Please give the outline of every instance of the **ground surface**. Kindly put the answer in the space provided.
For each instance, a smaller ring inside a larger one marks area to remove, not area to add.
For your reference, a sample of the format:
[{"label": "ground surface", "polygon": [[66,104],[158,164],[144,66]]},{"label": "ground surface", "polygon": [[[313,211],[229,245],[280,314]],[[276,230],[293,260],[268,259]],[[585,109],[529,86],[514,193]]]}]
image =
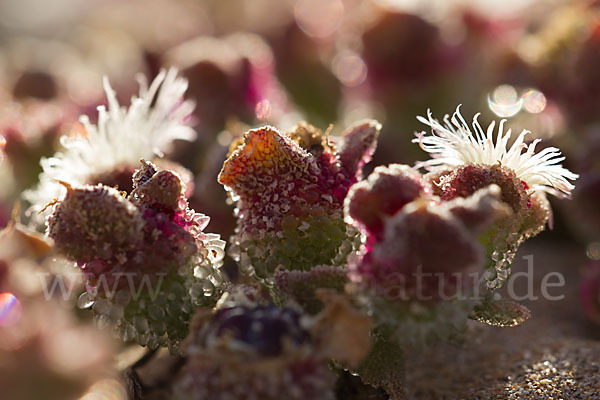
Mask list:
[{"label": "ground surface", "polygon": [[[521,301],[532,310],[532,318],[521,326],[513,328],[497,328],[478,325],[471,332],[468,340],[462,345],[440,345],[411,354],[408,364],[408,376],[410,399],[600,399],[600,330],[588,323],[579,304],[578,289],[580,270],[585,261],[582,249],[560,244],[537,241],[520,249],[513,271],[526,271],[527,263],[522,257],[532,254],[534,271],[534,294],[541,298],[535,301]],[[549,293],[556,296],[564,294],[564,299],[559,301],[545,300],[541,294],[541,282],[545,275],[553,271],[560,271],[565,277],[565,288],[550,288]],[[517,293],[526,293],[526,282],[523,278],[522,282],[516,281]]]}]

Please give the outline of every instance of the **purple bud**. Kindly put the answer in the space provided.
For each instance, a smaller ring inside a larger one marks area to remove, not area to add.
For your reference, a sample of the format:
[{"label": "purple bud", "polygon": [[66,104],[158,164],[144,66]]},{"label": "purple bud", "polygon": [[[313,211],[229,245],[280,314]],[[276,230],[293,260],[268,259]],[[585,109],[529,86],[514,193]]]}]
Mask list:
[{"label": "purple bud", "polygon": [[243,347],[256,352],[260,357],[272,357],[281,355],[286,346],[300,346],[306,344],[309,339],[309,334],[300,324],[300,314],[294,310],[287,308],[279,308],[273,305],[261,305],[253,307],[241,306],[218,310],[204,333],[204,345],[213,346],[223,341],[232,349]]},{"label": "purple bud", "polygon": [[186,350],[187,360],[175,383],[175,399],[255,399],[276,400],[284,398],[292,400],[313,399],[320,400],[333,399],[334,378],[327,365],[327,360],[316,351],[309,331],[303,327],[300,313],[288,308],[279,308],[272,305],[260,305],[255,307],[242,306],[220,309],[208,321],[206,314],[196,314],[204,324],[197,326],[199,330],[188,337]]}]

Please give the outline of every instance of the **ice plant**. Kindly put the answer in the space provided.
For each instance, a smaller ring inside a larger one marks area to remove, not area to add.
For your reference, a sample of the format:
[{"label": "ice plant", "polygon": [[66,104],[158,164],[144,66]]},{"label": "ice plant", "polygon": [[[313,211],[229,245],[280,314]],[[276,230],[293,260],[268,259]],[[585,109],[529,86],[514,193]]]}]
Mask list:
[{"label": "ice plant", "polygon": [[444,124],[439,123],[428,111],[428,118],[418,117],[419,121],[431,127],[431,133],[420,132],[413,141],[419,144],[422,149],[431,154],[432,159],[416,164],[431,172],[429,176],[433,183],[434,192],[443,200],[451,200],[458,197],[468,197],[477,190],[492,184],[498,185],[502,190],[502,200],[512,207],[513,215],[503,219],[488,232],[484,240],[493,262],[488,286],[492,289],[502,286],[510,274],[510,266],[519,245],[525,240],[543,230],[551,214],[545,194],[568,197],[574,187],[571,181],[579,177],[559,164],[564,160],[558,148],[546,147],[536,154],[535,149],[541,140],[536,138],[529,144],[524,143],[529,131],[523,130],[510,146],[511,130],[504,131],[505,119],[499,123],[498,132],[494,135],[495,122],[490,123],[485,133],[478,121],[478,113],[473,119],[472,130],[460,113],[460,106],[453,115],[444,117]]},{"label": "ice plant", "polygon": [[74,186],[88,184],[105,183],[111,186],[115,183],[121,183],[120,189],[125,189],[131,183],[131,175],[140,159],[151,159],[156,156],[162,156],[169,148],[175,139],[192,140],[195,136],[195,131],[186,124],[194,107],[191,101],[182,99],[187,87],[187,81],[177,76],[177,69],[171,69],[167,72],[163,70],[149,86],[143,77],[139,77],[140,87],[139,96],[132,98],[129,108],[121,107],[107,79],[103,81],[108,107],[102,106],[98,107],[98,123],[92,124],[86,115],[79,118],[85,129],[85,134],[60,137],[65,150],[57,153],[53,157],[41,159],[43,171],[39,178],[40,183],[37,188],[24,192],[23,197],[32,204],[33,218],[41,223],[48,213],[37,214],[55,199],[63,197],[66,192],[65,187],[57,182],[62,181]]},{"label": "ice plant", "polygon": [[86,278],[86,292],[80,296],[79,305],[83,308],[91,307],[99,324],[112,323],[117,334],[125,340],[134,340],[153,349],[159,345],[168,345],[173,351],[187,334],[190,317],[197,306],[212,306],[216,301],[222,279],[219,270],[224,253],[224,243],[217,235],[203,232],[210,218],[189,209],[181,180],[174,172],[161,170],[151,163],[143,161],[133,177],[133,190],[129,196],[103,185],[73,187],[65,183],[67,192],[64,198],[55,205],[47,223],[47,234],[52,238],[59,253],[76,262]]},{"label": "ice plant", "polygon": [[273,305],[236,306],[219,309],[206,323],[198,324],[198,330],[193,330],[187,341],[186,350],[187,360],[175,385],[175,399],[257,399],[274,400],[282,398],[291,399],[333,399],[334,376],[328,367],[326,359],[318,352],[308,327],[303,324],[299,312],[289,308],[279,308]]},{"label": "ice plant", "polygon": [[[418,119],[433,128],[431,134],[419,133],[415,141],[434,158],[417,164],[415,169],[404,165],[379,167],[365,180],[353,185],[345,201],[346,220],[364,233],[366,239],[359,252],[349,257],[349,276],[353,284],[352,290],[372,314],[376,327],[373,332],[375,343],[370,354],[356,371],[369,383],[383,388],[391,395],[402,391],[397,365],[403,365],[403,347],[436,339],[452,339],[460,336],[469,317],[494,326],[512,326],[520,324],[529,317],[529,310],[511,301],[496,301],[489,290],[479,290],[480,277],[486,277],[486,287],[492,290],[500,287],[510,274],[510,264],[519,244],[543,229],[550,215],[546,194],[568,196],[573,188],[572,182],[578,176],[558,164],[563,160],[558,149],[549,147],[536,154],[537,139],[528,145],[524,143],[528,131],[523,131],[509,147],[510,131],[504,132],[504,121],[500,123],[498,136],[493,137],[495,122],[484,133],[475,116],[473,123],[474,134],[457,110],[443,125],[431,117]],[[430,171],[422,176],[418,171],[419,166]]]},{"label": "ice plant", "polygon": [[[343,142],[338,150],[326,134],[305,123],[299,124],[293,132],[283,134],[269,126],[248,131],[225,163],[219,177],[219,182],[227,188],[236,202],[237,228],[231,240],[231,254],[240,264],[243,270],[269,285],[274,283],[273,275],[277,273],[279,282],[290,281],[284,276],[290,271],[295,272],[294,281],[298,280],[298,274],[306,273],[318,266],[344,266],[346,257],[360,242],[360,237],[354,228],[345,225],[343,218],[343,202],[350,186],[358,181],[363,164],[369,160],[375,148],[380,126],[376,121],[365,121],[351,127],[343,134]],[[324,282],[313,273],[307,279]],[[336,272],[323,269],[324,273],[331,277]],[[334,286],[341,286],[336,282],[330,282]],[[286,289],[295,286],[286,284]]]},{"label": "ice plant", "polygon": [[390,324],[395,327],[390,334],[400,343],[420,342],[432,336],[449,338],[463,328],[474,302],[466,301],[477,282],[468,281],[469,274],[481,270],[484,264],[484,248],[477,240],[477,235],[497,219],[512,212],[500,201],[500,189],[495,185],[483,188],[466,199],[460,198],[445,202],[433,193],[432,186],[417,170],[405,165],[378,166],[367,179],[353,186],[345,202],[346,220],[365,233],[366,240],[359,253],[349,257],[349,276],[358,293],[366,297],[368,307],[374,310],[374,319],[381,324]]}]

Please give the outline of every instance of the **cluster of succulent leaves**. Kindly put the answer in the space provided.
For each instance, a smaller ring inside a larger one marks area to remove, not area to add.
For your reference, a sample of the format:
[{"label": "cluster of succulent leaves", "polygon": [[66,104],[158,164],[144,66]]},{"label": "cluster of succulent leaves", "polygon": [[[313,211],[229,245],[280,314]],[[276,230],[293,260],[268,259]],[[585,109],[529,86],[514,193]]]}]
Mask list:
[{"label": "cluster of succulent leaves", "polygon": [[[276,399],[291,379],[295,382],[292,398],[333,398],[333,377],[326,366],[331,359],[342,379],[347,368],[360,376],[363,383],[384,389],[392,397],[403,391],[402,363],[405,346],[438,337],[450,339],[461,335],[468,317],[495,326],[515,326],[529,317],[527,309],[509,302],[495,302],[491,293],[505,282],[518,244],[541,230],[548,217],[547,207],[516,178],[514,172],[499,166],[468,165],[441,173],[423,175],[413,168],[397,164],[378,168],[364,181],[361,170],[374,151],[381,126],[375,121],[365,121],[350,127],[337,139],[303,122],[287,134],[270,127],[251,130],[233,144],[218,179],[234,199],[237,227],[229,243],[229,254],[262,289],[225,283],[219,271],[224,243],[215,235],[204,233],[208,218],[189,209],[183,183],[177,174],[144,161],[132,176],[132,191],[128,194],[101,184],[68,188],[66,196],[56,204],[48,222],[48,235],[54,239],[59,252],[77,263],[87,278],[86,291],[79,300],[83,307],[91,307],[100,324],[110,324],[120,337],[154,348],[162,344],[176,351],[185,337],[188,361],[175,387],[177,398],[225,398],[246,395],[239,390],[250,390],[256,398]],[[427,272],[442,274],[451,286],[457,283],[448,278],[452,273],[479,270],[488,266],[487,294],[482,301],[445,300],[434,297],[424,302],[415,297],[410,277],[417,267]],[[330,354],[321,346],[328,334],[314,327],[335,317],[342,308],[343,323],[357,319],[371,333],[361,361],[340,351]],[[102,285],[103,276],[133,272],[134,282],[143,286],[143,276],[150,276],[150,283],[162,285],[153,292],[150,285],[132,299],[130,288],[118,282]],[[389,297],[399,275],[409,284],[404,298]],[[346,307],[323,301],[323,289],[343,296]]]},{"label": "cluster of succulent leaves", "polygon": [[190,209],[184,196],[184,186],[176,172],[161,170],[151,163],[142,161],[142,165],[133,175],[133,190],[129,194],[101,184],[72,187],[68,185],[65,197],[55,205],[47,223],[47,233],[53,239],[58,252],[77,263],[85,278],[86,290],[79,299],[79,306],[83,308],[91,307],[99,325],[111,325],[117,335],[127,341],[134,340],[151,348],[166,346],[175,351],[188,332],[190,319],[197,307],[212,307],[218,298],[222,279],[219,269],[223,253],[224,242],[215,235],[202,233],[209,218]]},{"label": "cluster of succulent leaves", "polygon": [[366,121],[348,128],[338,151],[327,134],[303,122],[291,132],[283,134],[271,127],[251,130],[240,140],[236,142],[219,176],[219,180],[230,192],[236,203],[237,229],[230,241],[229,254],[239,263],[241,269],[269,287],[274,298],[281,300],[293,300],[315,311],[319,308],[315,301],[314,289],[320,287],[342,289],[347,277],[343,271],[349,254],[357,250],[361,243],[360,232],[344,222],[343,202],[350,187],[361,178],[363,165],[369,161],[375,147],[380,127],[376,121]]},{"label": "cluster of succulent leaves", "polygon": [[[364,312],[372,314],[377,327],[372,333],[373,349],[362,364],[354,368],[366,383],[385,388],[388,394],[398,390],[398,365],[402,363],[403,346],[437,338],[458,339],[464,331],[468,317],[494,326],[515,326],[528,318],[528,311],[522,306],[508,302],[495,302],[491,292],[506,280],[505,274],[520,242],[540,231],[547,219],[547,207],[529,193],[511,170],[495,166],[467,166],[439,174],[422,175],[413,168],[400,165],[378,167],[368,180],[361,180],[361,166],[368,161],[374,148],[379,127],[377,123],[370,121],[350,127],[342,136],[341,151],[337,151],[325,134],[305,124],[288,133],[281,133],[270,127],[250,131],[234,145],[219,177],[236,202],[237,229],[231,240],[230,255],[240,263],[242,269],[268,288],[273,299],[283,306],[300,306],[305,312],[315,314],[324,309],[316,294],[318,289],[327,288],[347,293]],[[390,301],[383,293],[393,281],[390,273],[397,272],[409,276],[417,265],[450,275],[455,272],[488,269],[486,292],[482,300],[422,301]],[[331,169],[351,183],[323,178],[332,175]],[[399,254],[397,248],[405,249],[405,254]],[[315,188],[319,190],[321,197],[314,195]]]}]

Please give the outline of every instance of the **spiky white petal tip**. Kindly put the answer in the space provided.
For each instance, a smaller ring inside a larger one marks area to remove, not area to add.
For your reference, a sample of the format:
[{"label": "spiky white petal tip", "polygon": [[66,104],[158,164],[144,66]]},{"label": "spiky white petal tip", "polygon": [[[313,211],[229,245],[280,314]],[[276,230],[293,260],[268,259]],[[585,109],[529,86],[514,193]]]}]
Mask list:
[{"label": "spiky white petal tip", "polygon": [[32,205],[30,211],[37,222],[43,222],[44,215],[39,216],[35,215],[54,199],[64,197],[65,190],[58,180],[74,185],[87,184],[90,177],[113,170],[117,167],[124,165],[137,166],[139,159],[151,159],[155,156],[162,156],[175,139],[194,140],[196,133],[187,123],[194,108],[194,103],[183,99],[188,83],[186,79],[178,76],[178,72],[174,67],[167,71],[162,70],[149,86],[143,76],[137,76],[140,87],[139,96],[133,96],[129,107],[121,107],[114,91],[105,77],[103,83],[108,107],[98,106],[98,123],[93,125],[85,114],[79,118],[86,131],[86,136],[63,136],[60,141],[65,150],[40,161],[43,171],[40,175],[38,187],[24,192],[23,197]]},{"label": "spiky white petal tip", "polygon": [[430,109],[427,113],[427,118],[417,116],[418,120],[431,128],[430,135],[423,131],[417,133],[413,143],[418,143],[423,150],[431,154],[432,159],[417,163],[417,167],[422,167],[428,170],[447,170],[467,164],[494,165],[499,163],[503,166],[514,171],[518,178],[525,182],[530,190],[567,198],[575,187],[570,181],[577,179],[578,175],[563,167],[560,163],[565,159],[558,148],[548,147],[536,154],[535,149],[541,139],[535,139],[529,144],[525,144],[525,137],[531,132],[526,130],[522,131],[511,146],[508,145],[511,135],[511,128],[504,132],[504,118],[498,125],[498,131],[494,142],[494,129],[496,125],[495,120],[490,124],[485,133],[478,121],[479,113],[474,116],[471,129],[461,114],[459,105],[452,116],[445,115],[442,125],[438,120],[433,118]]}]

